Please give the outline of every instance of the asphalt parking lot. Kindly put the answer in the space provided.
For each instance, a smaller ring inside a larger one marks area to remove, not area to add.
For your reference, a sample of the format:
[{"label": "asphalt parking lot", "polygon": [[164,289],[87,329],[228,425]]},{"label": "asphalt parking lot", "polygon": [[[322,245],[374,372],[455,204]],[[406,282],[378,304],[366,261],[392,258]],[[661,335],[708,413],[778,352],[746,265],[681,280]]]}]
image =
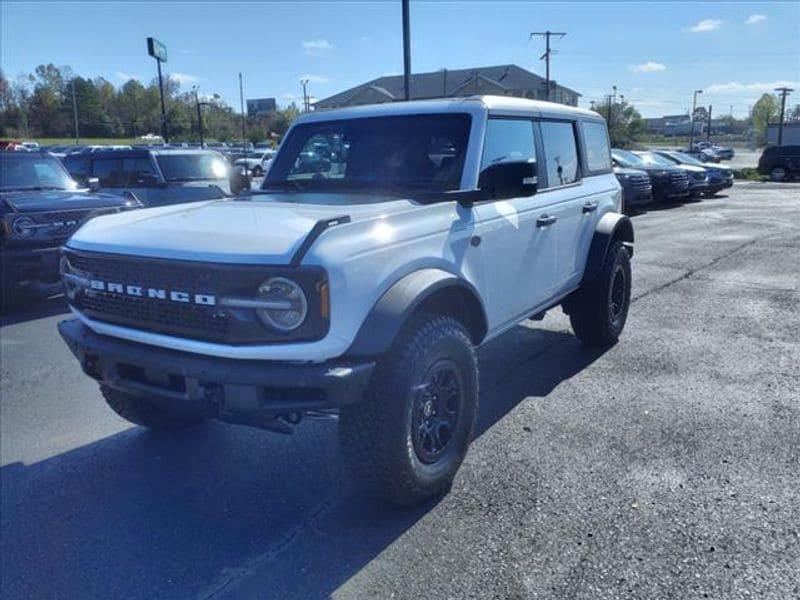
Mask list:
[{"label": "asphalt parking lot", "polygon": [[290,437],[214,423],[174,436],[149,433],[114,416],[56,334],[55,324],[66,316],[62,299],[54,298],[4,319],[2,327],[2,400],[0,450],[2,461],[2,598],[312,598],[329,596],[391,598],[798,598],[800,589],[800,184],[739,183],[726,196],[635,216],[634,301],[622,342],[604,353],[583,349],[558,309],[541,322],[519,327],[480,349],[481,403],[478,435],[448,497],[411,512],[390,509],[355,496],[337,451],[335,422],[307,421]]}]

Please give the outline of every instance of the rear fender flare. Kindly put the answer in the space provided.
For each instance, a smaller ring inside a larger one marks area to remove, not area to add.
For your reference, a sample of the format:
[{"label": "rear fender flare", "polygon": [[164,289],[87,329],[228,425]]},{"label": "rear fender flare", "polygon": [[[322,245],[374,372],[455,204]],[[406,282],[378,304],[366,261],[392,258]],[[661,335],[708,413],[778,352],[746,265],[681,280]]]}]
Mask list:
[{"label": "rear fender flare", "polygon": [[614,212],[607,212],[602,216],[597,225],[591,243],[582,281],[582,285],[593,280],[600,272],[612,243],[617,240],[622,241],[630,256],[633,257],[634,232],[631,220],[625,215]]}]

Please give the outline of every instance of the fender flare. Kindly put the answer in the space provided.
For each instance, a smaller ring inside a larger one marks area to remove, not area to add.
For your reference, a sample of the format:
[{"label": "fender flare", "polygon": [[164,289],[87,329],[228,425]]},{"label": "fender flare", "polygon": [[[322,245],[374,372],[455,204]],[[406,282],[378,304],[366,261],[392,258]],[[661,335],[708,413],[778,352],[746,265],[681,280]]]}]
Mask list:
[{"label": "fender flare", "polygon": [[[471,322],[465,324],[475,344],[480,344],[487,331],[486,313],[477,290],[467,281],[449,272],[436,268],[426,268],[411,273],[398,280],[380,297],[364,320],[354,340],[346,354],[350,356],[372,356],[381,354],[389,350],[395,338],[414,311],[427,300],[433,300],[434,294],[449,289],[457,292],[469,304],[463,308],[470,312],[464,316]],[[456,304],[447,308],[457,312],[461,307]],[[475,315],[477,309],[480,314]]]},{"label": "fender flare", "polygon": [[602,216],[597,225],[592,239],[582,282],[583,284],[592,280],[599,274],[605,261],[609,249],[613,241],[618,239],[622,241],[630,256],[633,257],[634,230],[630,219],[625,215],[614,212],[607,212]]}]

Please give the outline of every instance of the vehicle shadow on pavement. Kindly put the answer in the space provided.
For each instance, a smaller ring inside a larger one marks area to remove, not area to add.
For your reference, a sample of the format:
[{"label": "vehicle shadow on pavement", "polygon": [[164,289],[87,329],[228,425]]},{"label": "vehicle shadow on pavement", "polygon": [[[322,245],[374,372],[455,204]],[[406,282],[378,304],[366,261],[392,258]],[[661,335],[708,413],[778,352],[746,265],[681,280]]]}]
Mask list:
[{"label": "vehicle shadow on pavement", "polygon": [[[411,510],[400,510],[357,496],[338,455],[335,422],[309,421],[290,438],[212,422],[182,433],[163,436],[135,427],[33,464],[12,463],[2,468],[2,597],[124,597],[129,598],[240,597],[328,597],[435,507],[435,501]],[[570,334],[519,326],[480,350],[482,394],[476,436],[482,435],[523,401],[537,401],[597,359],[603,352],[587,350]]]},{"label": "vehicle shadow on pavement", "polygon": [[14,310],[0,315],[0,327],[2,327],[68,313],[69,311],[64,296],[60,295],[43,298],[38,297],[31,293],[27,293],[25,298],[23,306]]}]

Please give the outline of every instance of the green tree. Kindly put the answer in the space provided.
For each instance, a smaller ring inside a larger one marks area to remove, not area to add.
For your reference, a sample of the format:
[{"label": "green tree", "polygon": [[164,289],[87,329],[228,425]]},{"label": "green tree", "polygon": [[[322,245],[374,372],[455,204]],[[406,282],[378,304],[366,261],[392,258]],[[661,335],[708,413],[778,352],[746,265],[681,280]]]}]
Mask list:
[{"label": "green tree", "polygon": [[646,122],[632,104],[624,101],[613,103],[606,102],[602,104],[595,104],[594,110],[605,118],[608,123],[610,140],[613,147],[628,147],[641,138],[646,131]]},{"label": "green tree", "polygon": [[766,142],[766,136],[768,125],[772,122],[776,122],[779,117],[780,108],[779,102],[775,96],[766,92],[753,106],[751,113],[754,141],[757,146],[763,146]]}]

